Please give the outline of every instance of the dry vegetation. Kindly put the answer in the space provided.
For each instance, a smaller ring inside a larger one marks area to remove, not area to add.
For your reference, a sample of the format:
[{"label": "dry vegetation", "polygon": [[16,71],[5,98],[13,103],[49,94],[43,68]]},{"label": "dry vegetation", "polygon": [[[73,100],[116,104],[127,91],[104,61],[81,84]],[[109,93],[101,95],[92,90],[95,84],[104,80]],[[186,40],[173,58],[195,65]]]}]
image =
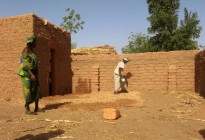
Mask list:
[{"label": "dry vegetation", "polygon": [[71,50],[71,54],[76,55],[91,55],[106,54],[117,54],[117,51],[116,53],[115,48],[107,45],[103,46],[91,47],[86,47],[73,49]]}]

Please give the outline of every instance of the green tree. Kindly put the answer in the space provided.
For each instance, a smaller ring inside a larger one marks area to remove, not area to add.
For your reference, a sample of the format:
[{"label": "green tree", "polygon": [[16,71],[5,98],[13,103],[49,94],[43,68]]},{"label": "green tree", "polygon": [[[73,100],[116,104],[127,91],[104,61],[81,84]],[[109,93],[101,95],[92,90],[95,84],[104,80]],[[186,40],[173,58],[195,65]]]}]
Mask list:
[{"label": "green tree", "polygon": [[60,26],[61,26],[61,28],[66,30],[70,32],[70,33],[74,33],[72,32],[76,33],[81,29],[83,29],[83,26],[85,22],[83,21],[81,21],[81,17],[80,14],[76,14],[75,11],[76,10],[70,10],[72,9],[68,8],[64,11],[68,12],[68,15],[63,17],[63,21]]},{"label": "green tree", "polygon": [[73,49],[77,48],[77,43],[71,43],[71,49]]},{"label": "green tree", "polygon": [[147,52],[151,52],[153,51],[153,47],[151,46],[149,42],[150,38],[149,36],[139,33],[140,34],[131,33],[131,36],[127,39],[129,40],[129,44],[126,46],[122,48],[122,53],[134,53]]},{"label": "green tree", "polygon": [[174,50],[171,40],[174,33],[177,28],[178,20],[178,11],[180,4],[180,0],[147,0],[148,7],[148,11],[150,15],[148,18],[147,18],[150,23],[150,27],[148,28],[148,32],[154,35],[150,38],[150,42],[153,46],[154,47],[154,51],[169,51]]},{"label": "green tree", "polygon": [[198,49],[203,50],[205,49],[205,45],[203,46],[204,45],[200,45],[199,44]]},{"label": "green tree", "polygon": [[197,41],[194,40],[200,37],[200,33],[203,27],[199,26],[200,20],[198,18],[197,12],[188,12],[187,8],[184,8],[184,19],[180,21],[180,27],[176,30],[175,35],[174,35],[172,40],[175,50],[190,50],[199,49]]},{"label": "green tree", "polygon": [[[63,21],[60,26],[61,26],[62,29],[66,29],[65,30],[70,32],[71,33],[77,33],[80,29],[83,30],[83,25],[86,23],[83,21],[81,21],[81,17],[80,14],[76,14],[75,11],[76,10],[70,10],[72,9],[68,8],[64,11],[68,12],[68,15],[63,17]],[[72,41],[71,45],[71,49],[77,48],[77,43],[73,43]]]}]

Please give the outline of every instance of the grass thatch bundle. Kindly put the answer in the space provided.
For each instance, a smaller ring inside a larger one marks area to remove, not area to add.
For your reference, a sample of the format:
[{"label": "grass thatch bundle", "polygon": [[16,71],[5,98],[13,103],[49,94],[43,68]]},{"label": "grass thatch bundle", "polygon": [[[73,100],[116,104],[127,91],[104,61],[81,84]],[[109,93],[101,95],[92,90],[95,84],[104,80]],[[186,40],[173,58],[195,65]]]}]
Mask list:
[{"label": "grass thatch bundle", "polygon": [[117,52],[116,52],[114,47],[106,45],[105,46],[89,47],[85,47],[81,48],[71,49],[71,54],[76,55],[89,55],[104,54],[117,54]]}]

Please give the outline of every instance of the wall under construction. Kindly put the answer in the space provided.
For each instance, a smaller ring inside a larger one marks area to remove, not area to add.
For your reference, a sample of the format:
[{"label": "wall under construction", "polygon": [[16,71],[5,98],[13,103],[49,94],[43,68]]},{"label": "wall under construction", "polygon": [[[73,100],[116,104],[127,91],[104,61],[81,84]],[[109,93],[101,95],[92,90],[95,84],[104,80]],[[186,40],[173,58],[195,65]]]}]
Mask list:
[{"label": "wall under construction", "polygon": [[[128,83],[130,91],[137,90],[135,91],[153,90],[186,91],[197,92],[201,93],[205,91],[202,87],[205,83],[205,65],[204,61],[205,55],[202,51],[174,51],[172,52],[167,52],[145,53],[134,54],[112,55],[72,55],[72,70],[74,74],[73,77],[73,92],[79,93],[97,91],[114,91],[114,70],[118,62],[122,60],[124,57],[128,57],[131,61],[125,65],[125,72],[128,73]],[[199,82],[201,86],[197,86]]]},{"label": "wall under construction", "polygon": [[37,45],[34,51],[35,51],[38,57],[39,63],[39,78],[41,87],[42,95],[45,96],[59,94],[63,94],[71,92],[71,72],[70,45],[70,34],[67,32],[62,31],[62,30],[43,19],[38,17],[33,14],[24,15],[4,18],[0,18],[0,66],[0,80],[1,84],[0,89],[1,93],[12,95],[16,95],[22,92],[21,80],[17,73],[20,67],[20,55],[25,45],[26,38],[29,36],[34,35],[37,37]]},{"label": "wall under construction", "polygon": [[34,30],[33,28],[34,33],[38,38],[36,51],[38,58],[40,61],[39,65],[39,69],[40,73],[39,78],[41,82],[41,87],[42,94],[43,92],[45,96],[52,95],[58,95],[62,94],[71,93],[72,91],[72,87],[71,81],[72,83],[71,68],[71,60],[70,56],[71,52],[71,44],[70,33],[64,31],[58,27],[47,22],[47,21],[36,16],[34,16]]},{"label": "wall under construction", "polygon": [[195,92],[199,93],[205,97],[205,51],[201,51],[196,55],[195,60]]}]

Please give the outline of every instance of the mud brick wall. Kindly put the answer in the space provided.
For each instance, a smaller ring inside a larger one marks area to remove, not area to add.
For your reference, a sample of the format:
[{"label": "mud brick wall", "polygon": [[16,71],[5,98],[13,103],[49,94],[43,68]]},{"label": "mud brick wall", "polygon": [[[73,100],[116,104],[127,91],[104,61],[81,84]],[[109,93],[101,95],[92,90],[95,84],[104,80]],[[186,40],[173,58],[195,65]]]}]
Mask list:
[{"label": "mud brick wall", "polygon": [[[20,67],[20,55],[25,45],[26,38],[29,36],[34,35],[37,37],[37,45],[34,50],[39,60],[39,78],[41,86],[42,96],[48,96],[51,90],[53,95],[58,94],[63,94],[71,92],[71,73],[70,44],[70,34],[62,30],[43,19],[38,17],[33,14],[27,14],[25,15],[11,17],[1,18],[0,19],[0,80],[1,84],[0,88],[1,94],[5,95],[5,94],[21,96],[22,88],[20,77],[17,74]],[[49,74],[50,68],[49,66],[51,58],[51,52],[54,59],[53,58],[52,75],[52,87],[53,88],[49,89]]]},{"label": "mud brick wall", "polygon": [[202,51],[196,55],[195,62],[195,88],[196,92],[200,93],[201,95],[205,97],[205,51]]},{"label": "mud brick wall", "polygon": [[[129,77],[128,82],[130,91],[136,90],[140,91],[149,90],[157,90],[184,91],[188,91],[195,92],[195,67],[196,55],[201,51],[175,51],[173,52],[168,52],[146,53],[133,54],[113,55],[84,55],[72,56],[72,72],[74,73],[73,78],[73,92],[80,93],[90,92],[98,90],[99,91],[114,91],[114,76],[113,72],[118,62],[122,60],[124,57],[128,57],[131,61],[125,65],[125,73],[129,73]],[[92,73],[97,70],[92,69],[98,67],[99,67],[99,72]],[[96,85],[96,79],[98,80]]]},{"label": "mud brick wall", "polygon": [[21,91],[22,93],[22,89],[20,77],[17,74],[20,64],[20,55],[22,51],[22,50],[25,46],[25,38],[33,34],[33,19],[32,15],[22,15],[24,16],[19,16],[4,18],[0,18],[0,84],[1,82],[0,90],[1,94],[5,95],[10,94],[8,95],[13,95],[22,96]]},{"label": "mud brick wall", "polygon": [[[39,63],[40,74],[39,76],[41,83],[40,83],[43,88],[41,89],[45,96],[48,96],[49,92],[49,90],[52,90],[50,94],[54,95],[61,94],[71,93],[72,86],[71,81],[72,83],[71,77],[72,79],[71,72],[71,60],[70,56],[71,52],[71,43],[70,34],[67,32],[63,31],[58,27],[50,23],[49,23],[45,20],[36,16],[34,16],[34,33],[38,38],[37,43],[36,52],[39,57],[40,65]],[[52,63],[52,83],[50,89],[49,88],[49,71],[50,63]],[[54,62],[49,62],[52,61]]]}]

